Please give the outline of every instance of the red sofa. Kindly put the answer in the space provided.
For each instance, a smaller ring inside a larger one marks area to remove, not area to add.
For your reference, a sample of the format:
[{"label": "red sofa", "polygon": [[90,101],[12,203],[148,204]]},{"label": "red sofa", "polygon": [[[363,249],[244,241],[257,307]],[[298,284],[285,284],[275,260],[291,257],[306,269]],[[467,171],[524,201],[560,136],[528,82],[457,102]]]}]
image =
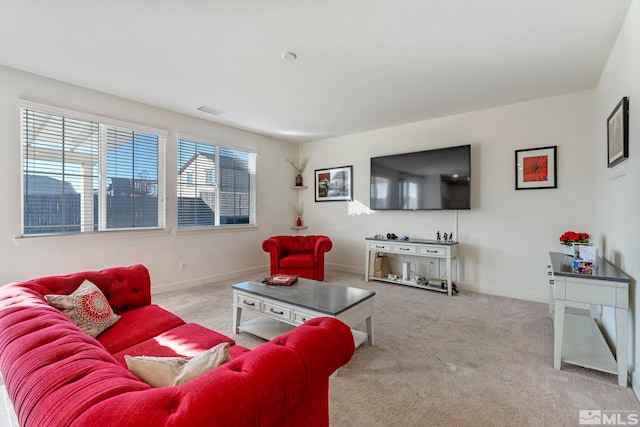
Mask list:
[{"label": "red sofa", "polygon": [[[0,287],[0,371],[21,426],[301,426],[328,426],[328,378],[335,370],[349,361],[355,350],[350,328],[334,318],[325,317],[313,319],[285,334],[252,350],[234,344],[232,339],[196,324],[188,323],[151,302],[149,273],[143,265],[37,279]],[[124,355],[193,356],[223,341],[231,343],[231,360],[196,379],[175,387],[152,388],[129,372],[123,359]],[[81,331],[69,318],[45,301],[45,294],[71,294],[87,278],[101,289],[120,320],[95,339]]]},{"label": "red sofa", "polygon": [[332,241],[326,236],[318,235],[296,236],[285,236],[272,236],[263,242],[262,247],[265,252],[269,252],[270,258],[270,274],[290,274],[314,280],[322,281],[324,278],[324,253],[332,249]]}]

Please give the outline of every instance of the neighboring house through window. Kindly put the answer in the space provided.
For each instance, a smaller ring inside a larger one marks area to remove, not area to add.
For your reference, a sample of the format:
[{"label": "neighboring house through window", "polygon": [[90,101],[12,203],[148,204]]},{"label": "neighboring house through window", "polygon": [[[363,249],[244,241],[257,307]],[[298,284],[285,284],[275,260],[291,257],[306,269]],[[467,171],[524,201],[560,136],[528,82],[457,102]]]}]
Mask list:
[{"label": "neighboring house through window", "polygon": [[164,228],[164,204],[158,194],[162,194],[163,168],[162,155],[165,136],[157,131],[58,109],[43,107],[37,109],[30,106],[21,109],[23,185],[23,235],[30,235],[146,228]]},{"label": "neighboring house through window", "polygon": [[200,142],[197,138],[186,138],[178,138],[178,154],[177,165],[178,227],[210,227],[234,224],[255,224],[255,171],[256,153],[250,150],[219,147],[213,144]]}]

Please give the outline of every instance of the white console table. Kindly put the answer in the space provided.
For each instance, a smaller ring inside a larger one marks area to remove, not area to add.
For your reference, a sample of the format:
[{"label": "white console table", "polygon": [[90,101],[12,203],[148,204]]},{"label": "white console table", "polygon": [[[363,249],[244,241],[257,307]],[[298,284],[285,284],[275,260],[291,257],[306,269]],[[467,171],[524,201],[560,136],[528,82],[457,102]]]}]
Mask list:
[{"label": "white console table", "polygon": [[[611,373],[618,375],[618,385],[627,387],[627,367],[629,288],[630,278],[604,259],[598,258],[597,267],[592,275],[574,272],[573,267],[573,257],[557,253],[550,253],[551,264],[550,313],[554,321],[554,369],[560,369],[563,362]],[[616,336],[615,357],[610,349],[603,335],[598,306],[614,307],[615,313]],[[590,316],[571,314],[564,314],[567,302],[585,303],[591,305]]]},{"label": "white console table", "polygon": [[[384,239],[366,238],[366,252],[365,275],[365,281],[369,281],[369,279],[438,291],[445,292],[451,297],[454,282],[452,266],[452,260],[457,259],[458,247],[458,242],[445,243],[444,241],[428,240],[390,240]],[[446,283],[446,289],[441,288],[406,280],[396,280],[385,278],[375,277],[370,274],[371,262],[371,255],[375,256],[375,253],[382,253],[403,256],[407,256],[429,258],[437,258],[439,263],[442,259],[446,265],[446,273],[444,279]]]}]

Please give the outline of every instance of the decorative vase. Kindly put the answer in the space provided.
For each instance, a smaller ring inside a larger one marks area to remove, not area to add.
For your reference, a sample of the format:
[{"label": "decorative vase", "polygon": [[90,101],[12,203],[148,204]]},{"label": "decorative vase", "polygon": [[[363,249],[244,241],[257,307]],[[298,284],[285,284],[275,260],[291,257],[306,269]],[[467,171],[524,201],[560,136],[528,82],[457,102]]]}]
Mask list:
[{"label": "decorative vase", "polygon": [[298,174],[296,177],[295,182],[295,186],[302,186],[303,184],[303,179],[302,175]]},{"label": "decorative vase", "polygon": [[296,226],[301,227],[302,225],[302,220],[300,216],[299,215],[296,222]]}]

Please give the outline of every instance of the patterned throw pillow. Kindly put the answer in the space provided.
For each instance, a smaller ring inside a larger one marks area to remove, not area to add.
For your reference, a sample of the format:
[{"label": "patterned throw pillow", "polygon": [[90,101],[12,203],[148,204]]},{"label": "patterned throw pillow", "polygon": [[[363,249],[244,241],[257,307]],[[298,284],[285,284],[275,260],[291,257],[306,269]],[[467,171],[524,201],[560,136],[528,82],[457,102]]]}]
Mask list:
[{"label": "patterned throw pillow", "polygon": [[102,291],[92,282],[85,280],[71,295],[45,295],[47,302],[52,306],[60,310],[66,315],[82,330],[92,337],[96,337],[118,321],[121,317],[114,313]]},{"label": "patterned throw pillow", "polygon": [[181,385],[204,374],[210,370],[230,360],[229,350],[230,346],[228,342],[224,342],[213,347],[195,356],[189,360],[181,357],[167,357],[135,356],[125,355],[124,357],[127,365],[130,371],[143,381],[153,387],[164,387]]}]

